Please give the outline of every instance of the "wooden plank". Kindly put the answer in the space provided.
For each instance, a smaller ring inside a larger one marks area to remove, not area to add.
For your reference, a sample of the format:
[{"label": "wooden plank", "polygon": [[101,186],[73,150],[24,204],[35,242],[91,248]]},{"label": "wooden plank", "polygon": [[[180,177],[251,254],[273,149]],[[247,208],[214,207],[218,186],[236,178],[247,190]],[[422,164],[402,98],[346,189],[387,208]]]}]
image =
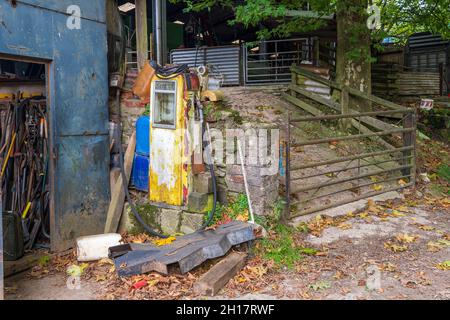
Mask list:
[{"label": "wooden plank", "polygon": [[5,278],[10,276],[27,270],[30,269],[35,266],[38,262],[41,256],[45,255],[45,253],[41,252],[35,252],[31,253],[27,253],[21,258],[15,261],[3,261],[4,267],[4,276]]},{"label": "wooden plank", "polygon": [[[340,104],[335,102],[330,99],[326,99],[316,94],[307,91],[297,86],[291,85],[290,84],[289,89],[294,91],[310,99],[329,107],[339,112],[340,110]],[[364,116],[366,117],[361,117],[361,122],[362,122],[375,128],[381,130],[389,130],[396,129],[396,127],[390,124],[377,119],[372,117]],[[349,112],[352,113],[356,113],[355,110],[350,109]]]},{"label": "wooden plank", "polygon": [[[348,91],[344,88],[345,89],[341,90],[340,99],[340,112],[343,114],[349,114],[349,95]],[[352,119],[347,119],[342,119],[341,124],[344,129],[347,130],[350,128]]]},{"label": "wooden plank", "polygon": [[282,97],[293,104],[314,115],[320,115],[324,113],[322,112],[316,108],[310,105],[295,97],[290,96],[289,94],[283,93],[282,92]]},{"label": "wooden plank", "polygon": [[406,110],[408,109],[404,107],[387,100],[365,93],[353,88],[349,87],[347,87],[348,90],[350,94],[359,97],[363,99],[366,99],[378,104],[394,110],[400,109],[399,110],[405,109]]},{"label": "wooden plank", "polygon": [[336,89],[341,90],[345,87],[347,88],[348,92],[352,95],[359,97],[363,99],[366,99],[381,105],[395,110],[398,109],[407,109],[404,107],[399,105],[381,98],[365,93],[353,88],[336,83],[332,81],[321,78],[311,72],[302,69],[292,65],[291,70],[299,74],[307,77],[313,80]]},{"label": "wooden plank", "polygon": [[[121,174],[116,181],[112,190],[111,202],[110,203],[107,216],[104,233],[114,233],[117,231],[119,223],[123,210],[124,203],[125,197],[125,193],[122,185],[123,181]],[[133,163],[136,144],[136,136],[134,132],[129,140],[129,142],[124,158],[124,165],[126,180],[126,184],[128,187],[129,180],[131,175],[131,171]]]},{"label": "wooden plank", "polygon": [[342,87],[343,86],[333,81],[325,79],[319,76],[318,76],[312,72],[302,69],[296,66],[291,66],[291,71],[293,71],[298,74],[308,77],[310,79],[325,85],[331,87],[341,90]]},{"label": "wooden plank", "polygon": [[231,278],[235,276],[241,269],[244,266],[247,254],[243,253],[233,252],[226,257],[215,265],[207,272],[198,279],[193,288],[196,293],[201,295],[212,296],[216,295],[228,282]]}]

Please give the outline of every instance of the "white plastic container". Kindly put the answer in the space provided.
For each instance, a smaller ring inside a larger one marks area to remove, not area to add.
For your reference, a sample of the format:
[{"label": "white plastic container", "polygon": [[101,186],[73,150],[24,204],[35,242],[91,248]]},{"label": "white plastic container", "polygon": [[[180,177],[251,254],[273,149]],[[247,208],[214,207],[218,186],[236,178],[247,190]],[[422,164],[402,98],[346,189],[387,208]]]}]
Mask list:
[{"label": "white plastic container", "polygon": [[121,244],[122,239],[120,234],[114,233],[110,233],[106,234],[102,234],[89,236],[85,236],[77,238],[77,261],[93,261],[108,257],[108,251],[109,247],[115,246]]}]

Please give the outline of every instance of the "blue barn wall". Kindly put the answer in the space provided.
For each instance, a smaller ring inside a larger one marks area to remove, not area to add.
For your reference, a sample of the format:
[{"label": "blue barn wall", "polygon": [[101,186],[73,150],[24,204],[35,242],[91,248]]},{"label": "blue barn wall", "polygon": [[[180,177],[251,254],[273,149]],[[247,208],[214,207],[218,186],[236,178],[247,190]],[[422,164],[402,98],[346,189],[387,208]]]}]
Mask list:
[{"label": "blue barn wall", "polygon": [[[47,63],[47,87],[50,115],[51,142],[53,154],[51,165],[51,182],[53,193],[51,226],[52,250],[62,250],[72,246],[74,237],[103,232],[109,200],[108,91],[107,56],[107,36],[105,18],[105,0],[18,0],[14,8],[9,0],[0,0],[0,55],[7,58],[28,59],[34,61],[42,61]],[[78,5],[81,10],[81,29],[70,30],[66,24],[69,16],[66,12],[68,5]]]}]

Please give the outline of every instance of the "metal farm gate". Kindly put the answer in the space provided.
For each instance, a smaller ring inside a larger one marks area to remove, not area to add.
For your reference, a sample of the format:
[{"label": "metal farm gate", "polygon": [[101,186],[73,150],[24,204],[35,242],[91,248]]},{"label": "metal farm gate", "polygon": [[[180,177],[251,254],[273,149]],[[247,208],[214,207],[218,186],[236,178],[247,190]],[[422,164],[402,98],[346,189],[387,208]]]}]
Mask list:
[{"label": "metal farm gate", "polygon": [[290,66],[293,64],[299,64],[303,61],[310,61],[312,57],[311,53],[312,49],[311,41],[307,38],[299,38],[295,39],[262,41],[255,44],[243,44],[244,77],[246,85],[258,84],[283,83],[289,83],[291,80]]},{"label": "metal farm gate", "polygon": [[[405,108],[388,101],[330,81],[294,66],[292,70],[293,81],[289,88],[289,93],[283,95],[285,99],[312,115],[297,117],[288,116],[285,144],[285,194],[289,214],[287,218],[313,213],[384,193],[413,186],[415,182],[415,165],[416,116],[415,109]],[[306,90],[302,86],[307,78],[310,86],[321,87],[339,91],[341,98],[339,103]],[[372,103],[372,111],[362,112],[348,108],[348,101],[353,98]],[[292,130],[308,131],[310,138],[298,140],[293,138]],[[380,120],[388,117],[392,120],[389,122]]]}]

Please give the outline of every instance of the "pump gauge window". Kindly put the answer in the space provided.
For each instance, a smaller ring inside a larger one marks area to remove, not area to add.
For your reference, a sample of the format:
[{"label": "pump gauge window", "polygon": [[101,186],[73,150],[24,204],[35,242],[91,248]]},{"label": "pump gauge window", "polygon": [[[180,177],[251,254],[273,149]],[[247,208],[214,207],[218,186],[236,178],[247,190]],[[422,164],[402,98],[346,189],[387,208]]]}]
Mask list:
[{"label": "pump gauge window", "polygon": [[176,89],[177,85],[176,81],[172,80],[156,80],[154,83],[153,97],[152,102],[153,109],[152,116],[153,127],[175,129],[176,115]]}]

